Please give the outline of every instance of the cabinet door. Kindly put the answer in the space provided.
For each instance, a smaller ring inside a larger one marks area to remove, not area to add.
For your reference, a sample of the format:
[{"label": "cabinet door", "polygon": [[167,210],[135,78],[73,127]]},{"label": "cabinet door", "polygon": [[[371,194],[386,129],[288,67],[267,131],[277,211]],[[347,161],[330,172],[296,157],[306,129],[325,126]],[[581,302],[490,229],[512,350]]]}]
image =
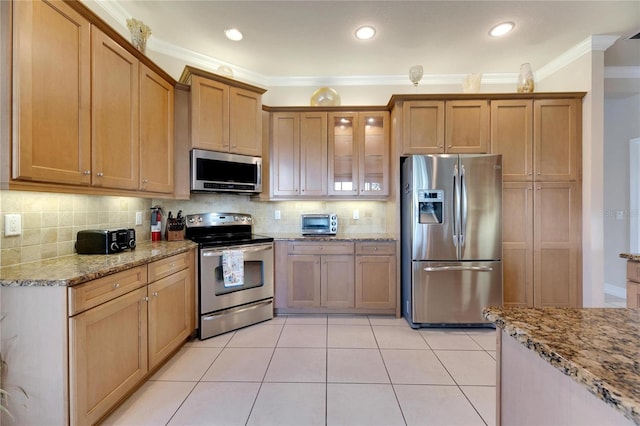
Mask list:
[{"label": "cabinet door", "polygon": [[533,168],[533,100],[497,100],[491,102],[491,152],[495,154],[502,154],[502,172],[504,181],[528,181],[533,180],[532,172]]},{"label": "cabinet door", "polygon": [[137,385],[147,372],[147,304],[146,300],[147,289],[145,287],[126,294],[69,319],[69,336],[70,392],[69,396],[71,425],[94,424],[112,407],[132,389]]},{"label": "cabinet door", "polygon": [[300,114],[299,126],[300,158],[299,164],[300,188],[300,195],[307,196],[323,196],[327,195],[328,174],[327,173],[327,158],[328,154],[327,139],[327,113],[304,112]]},{"label": "cabinet door", "polygon": [[445,113],[444,114],[445,105],[444,101],[407,101],[403,103],[402,132],[402,155],[420,154],[443,153],[444,149]]},{"label": "cabinet door", "polygon": [[190,298],[192,285],[192,269],[186,269],[152,283],[148,287],[149,307],[148,338],[149,370],[168,357],[191,333],[190,305],[195,302]]},{"label": "cabinet door", "polygon": [[504,182],[503,187],[502,221],[503,255],[502,259],[503,269],[503,300],[505,306],[533,307],[534,303],[533,272],[533,194],[531,182]]},{"label": "cabinet door", "polygon": [[458,101],[446,101],[445,134],[445,144],[447,153],[465,154],[468,153],[485,153],[489,152],[489,124],[490,112],[488,100],[462,100]]},{"label": "cabinet door", "polygon": [[229,151],[235,153],[254,156],[262,156],[262,140],[261,95],[247,90],[231,87],[229,90],[229,136],[230,146]]},{"label": "cabinet door", "polygon": [[322,255],[321,260],[321,306],[328,308],[353,308],[355,304],[354,255]]},{"label": "cabinet door", "polygon": [[397,288],[396,281],[396,256],[356,256],[356,285],[355,290],[356,302],[356,308],[371,309],[395,309]]},{"label": "cabinet door", "polygon": [[172,193],[174,186],[174,93],[173,87],[156,73],[143,64],[140,64],[140,189],[144,191],[166,193]]},{"label": "cabinet door", "polygon": [[626,308],[640,308],[640,284],[635,282],[627,281],[627,285]]},{"label": "cabinet door", "polygon": [[357,195],[358,189],[358,157],[356,127],[357,129],[358,113],[329,113],[328,117],[329,127],[328,155],[329,159],[328,170],[329,177],[328,190],[329,195]]},{"label": "cabinet door", "polygon": [[38,181],[88,185],[90,181],[91,154],[90,149],[90,25],[88,21],[62,1],[37,1],[13,1],[14,14],[13,75],[14,80],[13,115],[13,178]]},{"label": "cabinet door", "polygon": [[535,183],[534,198],[534,301],[536,307],[579,307],[581,303],[579,283],[580,265],[580,232],[581,226],[579,185],[574,182],[548,183]]},{"label": "cabinet door", "polygon": [[139,127],[138,106],[139,60],[93,25],[92,30],[92,156],[92,185],[111,188],[138,189],[139,177]]},{"label": "cabinet door", "polygon": [[216,151],[229,151],[229,86],[193,74],[191,82],[191,120],[192,148],[197,148]]},{"label": "cabinet door", "polygon": [[374,113],[360,113],[358,122],[359,134],[359,159],[360,163],[359,168],[359,195],[385,196],[389,194],[389,112],[376,112]]},{"label": "cabinet door", "polygon": [[287,259],[287,279],[288,287],[287,292],[288,306],[294,308],[309,308],[321,306],[320,292],[321,280],[321,268],[319,255],[289,255]]},{"label": "cabinet door", "polygon": [[272,181],[272,194],[275,196],[299,196],[300,156],[299,131],[299,114],[294,112],[278,112],[271,115],[272,141],[271,173]]},{"label": "cabinet door", "polygon": [[576,181],[580,175],[581,125],[581,100],[575,99],[558,99],[554,100],[534,100],[534,158],[535,180],[544,181]]}]

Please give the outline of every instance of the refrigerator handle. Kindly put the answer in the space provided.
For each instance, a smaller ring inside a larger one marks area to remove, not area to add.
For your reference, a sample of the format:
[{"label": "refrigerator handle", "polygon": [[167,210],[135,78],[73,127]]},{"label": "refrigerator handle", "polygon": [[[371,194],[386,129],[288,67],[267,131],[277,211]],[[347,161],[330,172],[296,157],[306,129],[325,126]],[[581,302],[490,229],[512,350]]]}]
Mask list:
[{"label": "refrigerator handle", "polygon": [[468,271],[485,272],[489,272],[493,271],[493,267],[481,266],[442,266],[440,267],[426,267],[422,269],[427,272],[455,271]]},{"label": "refrigerator handle", "polygon": [[460,199],[460,195],[458,189],[458,168],[457,163],[454,167],[453,175],[453,179],[452,216],[452,235],[453,243],[454,247],[458,247],[459,216],[458,211]]},{"label": "refrigerator handle", "polygon": [[[460,177],[461,198],[460,202],[461,222],[460,237],[460,248],[464,247],[467,223],[467,193],[465,171],[464,165],[461,166]],[[461,254],[462,257],[462,251]]]}]

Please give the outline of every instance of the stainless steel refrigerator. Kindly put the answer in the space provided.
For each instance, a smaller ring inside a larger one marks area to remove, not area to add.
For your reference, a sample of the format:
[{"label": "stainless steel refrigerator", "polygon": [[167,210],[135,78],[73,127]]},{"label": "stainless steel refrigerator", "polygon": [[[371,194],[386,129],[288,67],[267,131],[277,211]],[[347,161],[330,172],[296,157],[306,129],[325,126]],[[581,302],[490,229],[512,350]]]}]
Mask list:
[{"label": "stainless steel refrigerator", "polygon": [[500,155],[473,155],[439,154],[435,155],[414,155],[405,159],[402,168],[401,224],[402,228],[402,313],[413,328],[448,325],[488,325],[481,315],[484,306],[502,306],[502,251],[501,222],[502,200],[502,172]]}]

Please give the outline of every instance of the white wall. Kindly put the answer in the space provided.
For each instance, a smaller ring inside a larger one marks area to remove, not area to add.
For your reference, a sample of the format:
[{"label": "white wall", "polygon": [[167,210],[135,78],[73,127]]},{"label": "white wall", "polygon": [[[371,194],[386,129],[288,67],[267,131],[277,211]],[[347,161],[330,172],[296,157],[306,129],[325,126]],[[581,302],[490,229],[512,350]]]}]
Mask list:
[{"label": "white wall", "polygon": [[[605,99],[604,106],[604,119],[605,123],[604,140],[604,204],[605,208],[604,223],[604,249],[605,291],[614,294],[624,294],[626,278],[626,261],[619,257],[619,253],[630,251],[629,240],[629,226],[630,220],[639,220],[638,212],[631,211],[629,203],[629,140],[640,136],[640,94],[637,94],[623,98]],[[616,220],[615,211],[624,211],[624,220]]]}]

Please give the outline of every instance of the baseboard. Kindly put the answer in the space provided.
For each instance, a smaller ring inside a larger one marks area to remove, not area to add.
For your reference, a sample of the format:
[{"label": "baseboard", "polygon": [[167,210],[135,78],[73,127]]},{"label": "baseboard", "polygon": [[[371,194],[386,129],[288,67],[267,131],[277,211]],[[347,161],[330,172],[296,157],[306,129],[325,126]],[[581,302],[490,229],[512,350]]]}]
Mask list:
[{"label": "baseboard", "polygon": [[618,297],[624,299],[626,299],[626,288],[621,287],[614,285],[605,283],[604,287],[604,291],[606,295],[607,294]]}]

